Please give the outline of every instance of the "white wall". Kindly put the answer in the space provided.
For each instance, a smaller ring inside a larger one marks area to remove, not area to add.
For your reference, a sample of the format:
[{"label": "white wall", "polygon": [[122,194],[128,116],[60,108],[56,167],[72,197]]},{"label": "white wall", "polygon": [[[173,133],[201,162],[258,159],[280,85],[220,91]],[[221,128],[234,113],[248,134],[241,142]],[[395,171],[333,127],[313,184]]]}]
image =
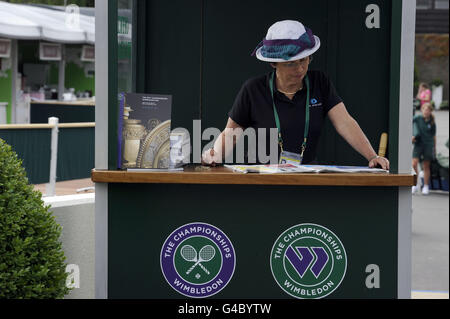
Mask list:
[{"label": "white wall", "polygon": [[[90,194],[62,196],[43,198],[46,205],[51,205],[50,209],[55,217],[57,223],[62,226],[62,233],[61,238],[63,251],[66,257],[66,262],[69,266],[70,278],[74,278],[73,285],[80,288],[74,288],[64,299],[95,299],[95,198],[95,194],[91,193]],[[77,273],[79,270],[79,277]]]}]

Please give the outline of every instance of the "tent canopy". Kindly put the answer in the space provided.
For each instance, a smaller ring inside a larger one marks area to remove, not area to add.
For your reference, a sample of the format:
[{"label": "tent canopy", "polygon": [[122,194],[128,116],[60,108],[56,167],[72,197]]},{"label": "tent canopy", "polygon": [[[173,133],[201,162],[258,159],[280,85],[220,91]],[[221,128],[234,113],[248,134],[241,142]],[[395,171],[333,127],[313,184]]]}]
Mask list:
[{"label": "tent canopy", "polygon": [[27,5],[14,4],[0,1],[0,37],[15,39],[20,39],[41,40],[62,43],[82,43],[95,44],[95,17],[80,14],[75,16],[62,11]]}]

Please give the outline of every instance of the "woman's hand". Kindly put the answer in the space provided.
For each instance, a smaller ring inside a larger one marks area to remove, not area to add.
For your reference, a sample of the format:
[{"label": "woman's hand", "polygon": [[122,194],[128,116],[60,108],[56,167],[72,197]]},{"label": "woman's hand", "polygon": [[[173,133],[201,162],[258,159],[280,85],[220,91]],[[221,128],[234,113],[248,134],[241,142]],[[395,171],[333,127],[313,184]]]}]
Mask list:
[{"label": "woman's hand", "polygon": [[384,157],[378,156],[369,161],[369,167],[371,168],[375,168],[378,166],[385,170],[389,170],[389,164],[390,166],[389,160]]},{"label": "woman's hand", "polygon": [[[242,133],[243,127],[240,126],[230,118],[229,118],[225,129],[218,137],[214,144],[214,147],[206,151],[202,155],[202,165],[209,166],[214,166],[222,164],[227,155],[229,151],[232,151],[232,146],[227,150],[225,146],[230,145],[234,146],[236,143],[236,141]],[[233,133],[235,129],[240,129],[237,133]],[[229,134],[226,132],[230,132]]]},{"label": "woman's hand", "polygon": [[222,158],[219,153],[214,151],[214,149],[209,149],[202,154],[202,165],[209,166],[215,166],[222,163]]}]

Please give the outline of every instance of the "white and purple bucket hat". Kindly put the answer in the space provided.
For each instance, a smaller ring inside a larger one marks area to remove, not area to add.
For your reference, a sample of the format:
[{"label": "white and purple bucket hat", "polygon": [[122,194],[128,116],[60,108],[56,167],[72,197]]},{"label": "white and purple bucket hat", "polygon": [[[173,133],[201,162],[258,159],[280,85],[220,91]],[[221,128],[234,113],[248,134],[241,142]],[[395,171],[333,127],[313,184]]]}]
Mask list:
[{"label": "white and purple bucket hat", "polygon": [[251,56],[256,56],[259,60],[269,62],[282,62],[293,61],[301,59],[311,55],[319,49],[320,45],[320,39],[314,35],[312,31],[304,26],[302,23],[292,20],[285,20],[277,22],[270,27],[265,38],[258,45],[253,52]]}]

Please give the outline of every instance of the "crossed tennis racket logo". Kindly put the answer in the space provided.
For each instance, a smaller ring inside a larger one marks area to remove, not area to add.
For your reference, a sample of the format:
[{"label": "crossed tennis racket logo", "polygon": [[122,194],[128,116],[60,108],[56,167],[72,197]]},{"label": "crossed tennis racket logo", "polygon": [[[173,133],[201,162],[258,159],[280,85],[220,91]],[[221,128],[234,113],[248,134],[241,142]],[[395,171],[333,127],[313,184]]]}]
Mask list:
[{"label": "crossed tennis racket logo", "polygon": [[199,265],[203,271],[208,275],[210,274],[209,270],[201,263],[211,261],[214,257],[216,252],[214,247],[210,245],[206,245],[202,247],[198,253],[196,249],[190,245],[185,245],[181,248],[180,253],[184,260],[195,263],[186,271],[186,275],[188,275]]}]

